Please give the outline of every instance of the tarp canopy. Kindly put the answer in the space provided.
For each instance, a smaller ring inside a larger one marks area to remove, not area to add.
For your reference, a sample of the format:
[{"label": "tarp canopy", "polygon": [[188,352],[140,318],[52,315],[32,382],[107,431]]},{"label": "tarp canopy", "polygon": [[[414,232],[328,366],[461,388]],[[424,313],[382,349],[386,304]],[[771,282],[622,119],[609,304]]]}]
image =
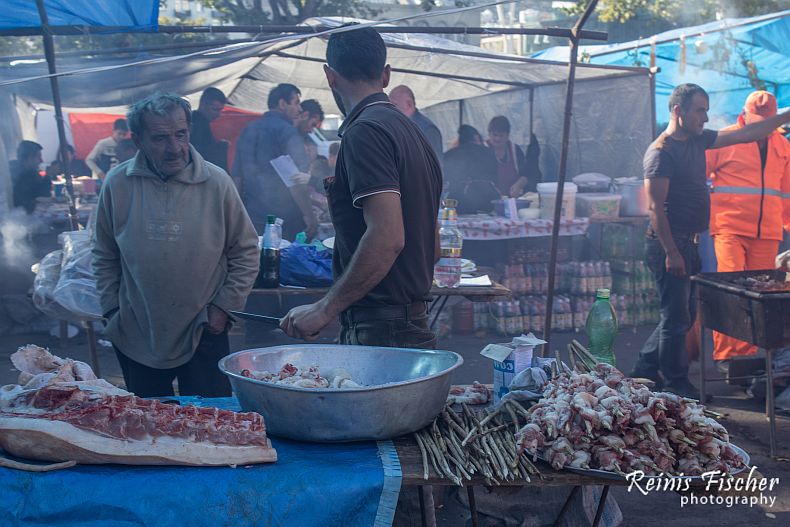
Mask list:
[{"label": "tarp canopy", "polygon": [[[382,34],[388,47],[388,61],[393,69],[391,85],[408,84],[415,92],[418,106],[436,121],[448,146],[455,138],[460,119],[485,133],[488,121],[495,115],[508,115],[513,127],[512,137],[519,145],[528,143],[530,130],[535,132],[544,150],[542,169],[547,180],[557,178],[565,84],[568,72],[567,64],[485,53],[481,49],[427,34]],[[302,90],[302,99],[316,98],[328,113],[338,112],[322,71],[326,46],[325,38],[304,36],[263,42],[249,42],[179,56],[138,58],[136,64],[123,66],[131,61],[127,58],[59,59],[59,71],[72,72],[90,67],[88,71],[59,78],[64,109],[83,112],[123,113],[128,105],[157,89],[178,92],[196,103],[202,89],[214,85],[229,95],[229,103],[244,110],[263,112],[269,90],[283,81],[295,84]],[[569,177],[583,171],[600,171],[614,176],[638,174],[643,150],[652,138],[652,94],[648,72],[643,68],[578,65],[569,169]],[[4,90],[34,107],[50,107],[51,97],[45,63],[0,66],[0,93]],[[309,24],[338,26],[340,19],[312,19]],[[43,77],[16,83],[18,78]]]},{"label": "tarp canopy", "polygon": [[[158,25],[159,0],[44,0],[44,4],[50,26],[89,26],[92,33],[99,33],[123,31],[155,31]],[[0,31],[21,28],[41,27],[41,21],[35,0],[4,0],[3,8],[0,12]]]},{"label": "tarp canopy", "polygon": [[[591,64],[631,66],[650,66],[651,42],[656,42],[656,65],[661,69],[656,76],[656,115],[659,122],[668,121],[668,98],[675,86],[685,82],[698,83],[710,93],[710,115],[714,127],[732,123],[741,110],[748,94],[754,90],[753,82],[763,81],[767,89],[776,95],[780,107],[790,107],[790,10],[757,17],[740,19],[727,19],[702,25],[668,31],[649,38],[620,44],[580,46],[579,57],[588,57]],[[534,53],[532,57],[541,59],[567,61],[569,56],[568,46],[560,46]]]}]

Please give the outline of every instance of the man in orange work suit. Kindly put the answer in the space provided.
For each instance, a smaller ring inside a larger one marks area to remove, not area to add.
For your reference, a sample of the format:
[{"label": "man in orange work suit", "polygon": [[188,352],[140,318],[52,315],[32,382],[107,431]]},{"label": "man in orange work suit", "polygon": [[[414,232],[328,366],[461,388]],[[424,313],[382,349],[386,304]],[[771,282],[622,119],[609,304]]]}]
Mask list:
[{"label": "man in orange work suit", "polygon": [[[772,269],[783,234],[783,227],[790,231],[790,143],[776,130],[766,138],[755,142],[738,144],[724,148],[706,151],[707,172],[712,184],[710,230],[713,239],[719,272]],[[749,95],[737,123],[725,130],[735,129],[777,115],[777,104],[775,96],[766,91],[755,91]],[[725,372],[728,361],[734,357],[756,353],[757,347],[714,331],[714,358]]]}]

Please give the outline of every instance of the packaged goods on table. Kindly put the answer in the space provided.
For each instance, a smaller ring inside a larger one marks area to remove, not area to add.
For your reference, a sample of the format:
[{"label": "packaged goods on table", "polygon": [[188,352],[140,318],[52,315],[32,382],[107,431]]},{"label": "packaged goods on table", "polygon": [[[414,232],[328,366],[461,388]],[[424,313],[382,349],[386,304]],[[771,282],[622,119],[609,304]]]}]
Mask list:
[{"label": "packaged goods on table", "polygon": [[576,197],[576,211],[578,216],[599,219],[611,219],[619,217],[620,207],[620,203],[622,196],[618,194],[598,193],[590,193],[588,194],[578,194]]}]

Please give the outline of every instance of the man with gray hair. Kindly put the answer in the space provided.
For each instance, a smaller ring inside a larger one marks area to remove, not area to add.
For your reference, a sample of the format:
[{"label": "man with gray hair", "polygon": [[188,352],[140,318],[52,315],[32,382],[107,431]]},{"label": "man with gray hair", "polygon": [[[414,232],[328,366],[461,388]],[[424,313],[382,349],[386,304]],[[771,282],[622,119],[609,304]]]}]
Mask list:
[{"label": "man with gray hair", "polygon": [[217,369],[216,362],[228,352],[229,310],[241,309],[258,273],[257,235],[229,175],[206,160],[190,145],[191,108],[188,102],[175,94],[156,93],[132,105],[127,115],[133,141],[139,149],[136,155],[109,172],[100,193],[93,251],[93,264],[102,310],[107,321],[106,334],[114,346],[128,390],[142,397],[173,395],[173,380],[177,378],[180,395],[229,396],[232,392],[225,376]]}]

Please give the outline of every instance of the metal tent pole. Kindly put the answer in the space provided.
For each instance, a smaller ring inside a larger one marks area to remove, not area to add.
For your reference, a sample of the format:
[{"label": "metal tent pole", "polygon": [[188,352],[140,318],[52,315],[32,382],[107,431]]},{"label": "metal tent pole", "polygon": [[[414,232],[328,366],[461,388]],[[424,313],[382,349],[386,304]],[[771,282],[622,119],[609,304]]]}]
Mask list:
[{"label": "metal tent pole", "polygon": [[[396,26],[372,26],[377,32],[389,34],[451,34],[474,35],[537,35],[561,38],[572,38],[572,29],[555,27],[525,28],[481,27],[445,27],[423,26]],[[286,33],[308,35],[334,28],[327,26],[279,25],[194,26],[173,26],[159,25],[156,32],[162,34],[234,34],[273,35]],[[101,27],[98,31],[92,31],[90,26],[48,26],[52,35],[103,35],[117,30],[130,31],[126,28]],[[24,28],[9,28],[0,32],[0,36],[37,36],[43,32],[37,28]],[[608,38],[606,32],[586,30],[577,32],[577,38],[604,41]]]},{"label": "metal tent pole", "polygon": [[560,161],[551,237],[551,245],[549,261],[547,297],[544,333],[545,344],[542,350],[542,357],[551,355],[551,341],[553,306],[554,295],[559,231],[562,212],[563,193],[566,176],[574,88],[579,38],[582,28],[597,6],[598,0],[592,0],[573,28],[570,40],[570,47],[569,70],[567,83],[560,157]]},{"label": "metal tent pole", "polygon": [[43,0],[35,0],[41,21],[44,49],[50,75],[50,81],[52,92],[59,143],[59,158],[64,172],[66,193],[69,205],[69,220],[71,230],[77,230],[78,226],[76,209],[74,197],[74,193],[68,156],[67,141],[64,122],[58,81],[58,77],[53,75],[56,74],[54,45],[46,11]]}]

